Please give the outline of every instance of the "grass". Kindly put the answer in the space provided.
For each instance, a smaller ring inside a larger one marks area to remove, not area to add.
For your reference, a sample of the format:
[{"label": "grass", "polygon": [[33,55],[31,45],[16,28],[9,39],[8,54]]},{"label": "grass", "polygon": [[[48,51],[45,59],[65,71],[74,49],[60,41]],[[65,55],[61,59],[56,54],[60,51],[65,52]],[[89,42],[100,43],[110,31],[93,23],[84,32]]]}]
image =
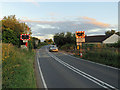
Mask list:
[{"label": "grass", "polygon": [[[119,51],[112,51],[111,49],[105,48],[101,48],[99,49],[85,50],[87,51],[83,52],[83,57],[81,58],[88,60],[99,63],[107,65],[118,68],[120,68],[119,60],[120,54],[120,53],[117,52]],[[81,57],[77,55],[77,54],[73,56],[79,57]]]},{"label": "grass", "polygon": [[30,51],[23,49],[18,48],[10,44],[3,44],[2,47],[2,88],[36,88],[36,82],[34,73],[34,69],[33,65],[35,58],[35,51],[32,50]]},{"label": "grass", "polygon": [[[88,60],[99,63],[111,66],[118,68],[120,68],[120,62],[119,64],[120,60],[119,61],[120,54],[118,48],[108,47],[106,45],[96,44],[97,45],[90,44],[86,44],[88,45],[83,45],[83,51],[82,49],[83,57],[81,58]],[[60,49],[66,51],[66,52],[70,52],[74,54],[74,56],[79,57],[80,58],[79,54],[79,50],[73,50],[74,48],[73,47],[75,46],[72,47],[72,45],[68,44],[67,45],[63,45]],[[71,49],[70,47],[71,47],[73,48]]]},{"label": "grass", "polygon": [[94,50],[88,51],[85,53],[84,52],[83,58],[86,59],[99,63],[105,64],[111,66],[115,67],[120,68],[119,60],[120,54],[117,52],[113,52],[112,50],[108,49],[102,49],[98,50]]}]

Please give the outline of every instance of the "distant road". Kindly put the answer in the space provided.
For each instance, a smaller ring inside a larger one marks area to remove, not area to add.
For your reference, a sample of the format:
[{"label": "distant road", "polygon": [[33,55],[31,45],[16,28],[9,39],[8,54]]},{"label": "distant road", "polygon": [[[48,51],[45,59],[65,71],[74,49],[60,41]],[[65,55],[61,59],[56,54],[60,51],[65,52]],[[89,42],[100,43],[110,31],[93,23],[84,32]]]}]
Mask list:
[{"label": "distant road", "polygon": [[48,50],[48,46],[45,46],[38,50],[37,57],[37,63],[38,67],[39,75],[41,79],[43,86],[42,88],[102,88],[113,89],[114,90],[118,89],[118,72],[119,70],[112,68],[111,68],[86,61],[87,60],[82,60],[69,55],[58,52],[49,52]]}]

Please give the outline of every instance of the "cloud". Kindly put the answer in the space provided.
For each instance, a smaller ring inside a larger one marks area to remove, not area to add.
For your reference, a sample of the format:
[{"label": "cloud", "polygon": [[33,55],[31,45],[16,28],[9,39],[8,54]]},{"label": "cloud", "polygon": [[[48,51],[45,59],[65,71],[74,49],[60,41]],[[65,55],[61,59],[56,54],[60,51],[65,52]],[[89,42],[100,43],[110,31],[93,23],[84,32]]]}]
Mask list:
[{"label": "cloud", "polygon": [[45,34],[47,35],[39,36],[33,36],[41,40],[42,42],[46,39],[53,39],[53,34]]},{"label": "cloud", "polygon": [[24,22],[35,23],[55,23],[55,21],[39,21],[27,19],[23,19],[19,21]]},{"label": "cloud", "polygon": [[37,3],[35,0],[23,0],[26,2],[30,2],[34,4],[35,6],[39,7],[38,1]]},{"label": "cloud", "polygon": [[88,20],[87,23],[96,25],[97,26],[105,27],[109,27],[111,25],[109,24],[105,24],[107,23],[100,22],[93,18],[85,17],[83,17],[83,19]]},{"label": "cloud", "polygon": [[47,24],[43,25],[38,24],[36,25],[40,28],[47,29],[45,28],[52,29],[57,28],[55,27]]},{"label": "cloud", "polygon": [[91,30],[87,31],[87,32],[91,32],[92,33],[101,31],[101,29],[95,29]]},{"label": "cloud", "polygon": [[75,18],[70,18],[70,20],[66,19],[66,20],[61,19],[63,20],[58,19],[60,20],[56,21],[36,21],[27,19],[25,20],[20,20],[23,22],[27,22],[27,23],[31,28],[32,32],[32,36],[40,37],[38,38],[42,40],[44,39],[51,38],[52,38],[52,36],[56,33],[66,32],[70,32],[75,33],[75,31],[80,30],[84,30],[87,36],[88,35],[93,35],[98,34],[96,35],[105,34],[105,31],[113,29],[117,30],[115,29],[117,29],[117,25],[112,25],[102,22],[97,21],[96,19],[87,17],[73,17]]}]

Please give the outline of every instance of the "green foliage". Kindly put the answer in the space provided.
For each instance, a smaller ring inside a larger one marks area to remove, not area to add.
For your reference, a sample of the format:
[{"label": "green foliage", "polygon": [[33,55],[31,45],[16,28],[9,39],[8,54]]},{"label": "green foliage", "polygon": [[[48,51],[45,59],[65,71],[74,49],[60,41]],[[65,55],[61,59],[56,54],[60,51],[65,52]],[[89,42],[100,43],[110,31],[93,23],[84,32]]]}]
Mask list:
[{"label": "green foliage", "polygon": [[34,70],[33,65],[35,58],[35,53],[34,51],[30,51],[23,49],[18,48],[10,44],[8,45],[9,44],[4,44],[3,42],[2,49],[2,86],[3,90],[5,88],[36,88],[36,83],[34,74]]},{"label": "green foliage", "polygon": [[120,40],[117,41],[119,42],[112,44],[106,44],[107,47],[111,47],[120,48]]},{"label": "green foliage", "polygon": [[54,40],[55,44],[58,44],[56,45],[60,47],[66,44],[75,44],[75,34],[73,34],[70,32],[65,33],[67,34],[63,33],[56,33],[54,36]]},{"label": "green foliage", "polygon": [[19,41],[20,41],[18,37],[17,39],[16,33],[12,30],[8,28],[6,28],[6,29],[2,31],[2,41],[6,43],[12,43],[13,45],[17,45],[18,46],[19,45]]},{"label": "green foliage", "polygon": [[95,44],[87,44],[83,43],[83,48],[88,48],[89,46],[90,49],[94,48]]},{"label": "green foliage", "polygon": [[120,40],[118,40],[118,42],[112,45],[115,47],[120,48]]},{"label": "green foliage", "polygon": [[115,30],[110,30],[112,31],[109,30],[104,33],[109,36],[110,35],[114,34],[115,32]]},{"label": "green foliage", "polygon": [[0,42],[2,39],[2,21],[0,21]]},{"label": "green foliage", "polygon": [[[7,17],[5,16],[2,21],[2,30],[5,30],[5,28],[9,28],[18,34],[16,35],[18,36],[22,33],[24,32],[25,34],[27,31],[28,25],[24,24],[26,23],[21,23],[17,20],[15,15],[11,15]],[[31,34],[31,29],[30,32]],[[30,29],[30,28],[29,27],[29,29]]]},{"label": "green foliage", "polygon": [[62,46],[59,48],[62,50],[74,50],[75,46],[74,44],[66,44]]},{"label": "green foliage", "polygon": [[45,39],[44,42],[48,44],[53,44],[53,40],[51,39]]},{"label": "green foliage", "polygon": [[37,49],[40,45],[41,47],[41,42],[38,38],[32,37],[31,38],[29,42],[28,40],[28,46],[30,50],[35,49]]},{"label": "green foliage", "polygon": [[34,48],[33,43],[31,40],[29,41],[28,42],[28,47],[30,51]]},{"label": "green foliage", "polygon": [[65,34],[66,43],[71,44],[75,44],[75,34],[70,33],[72,32],[67,32],[66,36]]},{"label": "green foliage", "polygon": [[85,51],[87,52],[83,54],[83,58],[86,59],[96,62],[108,65],[115,67],[119,68],[118,67],[120,68],[118,61],[119,63],[118,59],[119,60],[118,58],[120,55],[116,49],[117,52],[111,50],[111,49],[106,48],[102,48],[100,49],[95,49],[97,50],[94,49]]},{"label": "green foliage", "polygon": [[1,20],[2,22],[2,31],[3,35],[2,38],[2,42],[8,43],[9,42],[15,45],[20,46],[20,34],[25,33],[27,33],[27,29],[29,28],[30,35],[31,33],[31,29],[28,27],[29,26],[24,23],[19,22],[16,18],[15,15],[11,15],[7,17],[6,16]]},{"label": "green foliage", "polygon": [[120,36],[120,32],[116,32],[116,34]]}]

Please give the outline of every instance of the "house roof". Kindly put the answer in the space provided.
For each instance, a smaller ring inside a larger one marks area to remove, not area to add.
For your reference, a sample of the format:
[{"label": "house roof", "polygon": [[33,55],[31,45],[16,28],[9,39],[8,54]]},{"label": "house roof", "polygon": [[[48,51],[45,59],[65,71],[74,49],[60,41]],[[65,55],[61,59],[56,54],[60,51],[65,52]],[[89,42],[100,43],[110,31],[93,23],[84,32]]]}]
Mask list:
[{"label": "house roof", "polygon": [[86,43],[91,42],[101,42],[102,44],[102,40],[103,41],[109,37],[111,36],[101,35],[96,35],[94,36],[86,36],[85,38],[85,42],[88,42]]}]

